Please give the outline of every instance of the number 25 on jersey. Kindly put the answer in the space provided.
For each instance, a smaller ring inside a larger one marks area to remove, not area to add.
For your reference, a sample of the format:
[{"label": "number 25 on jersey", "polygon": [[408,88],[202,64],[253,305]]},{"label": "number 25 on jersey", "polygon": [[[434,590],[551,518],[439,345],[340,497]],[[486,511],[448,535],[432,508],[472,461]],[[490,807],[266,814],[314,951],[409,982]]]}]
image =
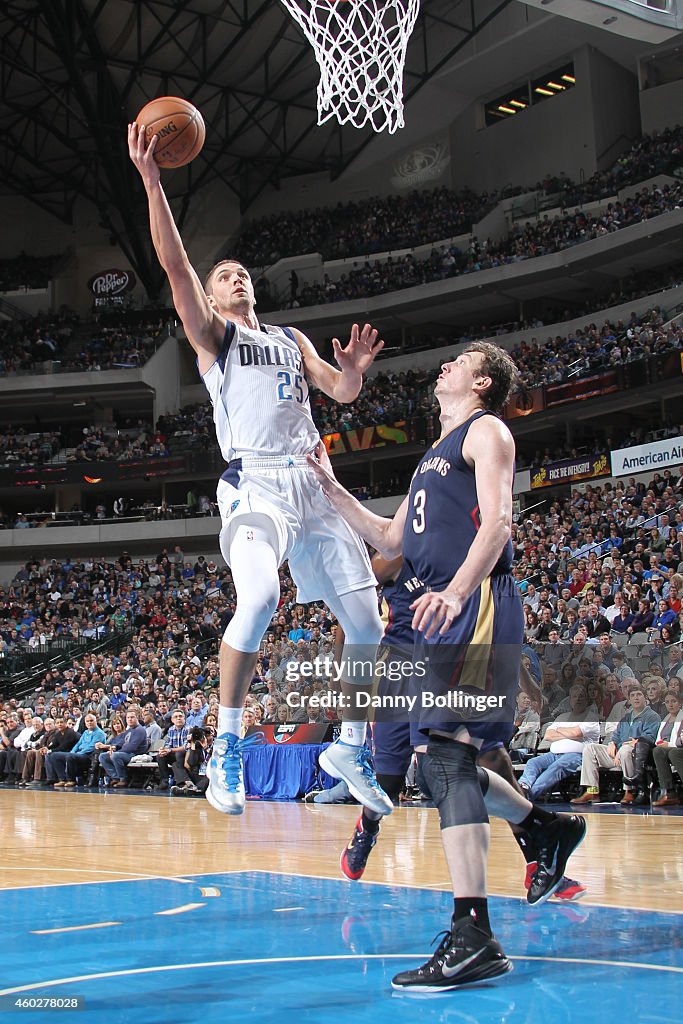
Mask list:
[{"label": "number 25 on jersey", "polygon": [[301,375],[297,373],[292,373],[287,370],[282,370],[277,373],[277,396],[279,402],[286,401],[295,401],[299,404],[303,404],[305,397],[303,386],[303,379]]}]

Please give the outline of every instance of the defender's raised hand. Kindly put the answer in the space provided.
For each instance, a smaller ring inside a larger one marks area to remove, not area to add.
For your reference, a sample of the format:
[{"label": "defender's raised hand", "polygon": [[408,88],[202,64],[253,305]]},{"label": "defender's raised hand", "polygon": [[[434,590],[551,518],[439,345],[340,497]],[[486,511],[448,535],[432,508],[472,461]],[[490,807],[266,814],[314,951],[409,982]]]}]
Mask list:
[{"label": "defender's raised hand", "polygon": [[306,456],[307,462],[309,466],[315,474],[324,492],[329,496],[338,483],[334,474],[327,450],[323,441],[320,440],[314,451]]}]

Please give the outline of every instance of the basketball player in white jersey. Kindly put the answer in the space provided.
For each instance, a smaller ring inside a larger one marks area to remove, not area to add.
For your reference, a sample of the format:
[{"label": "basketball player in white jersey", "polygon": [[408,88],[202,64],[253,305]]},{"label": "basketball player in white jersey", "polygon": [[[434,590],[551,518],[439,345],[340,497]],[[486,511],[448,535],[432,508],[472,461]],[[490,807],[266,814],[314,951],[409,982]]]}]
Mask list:
[{"label": "basketball player in white jersey", "polygon": [[[382,347],[375,329],[354,325],[346,349],[335,338],[333,345],[339,371],[320,358],[310,341],[297,329],[261,326],[255,314],[254,290],[248,271],[234,260],[222,260],[212,269],[203,287],[188,258],[161,185],[159,168],[153,157],[156,137],[145,148],[144,125],[128,126],[129,153],[147,191],[152,241],[172,288],[173,299],[212,402],[218,443],[229,467],[220,480],[217,493],[222,521],[220,549],[231,569],[237,597],[236,611],[226,630],[220,649],[220,706],[218,732],[208,770],[210,782],[206,797],[215,809],[231,814],[241,814],[245,801],[241,752],[254,738],[239,739],[243,703],[254,672],[259,646],[279,602],[278,566],[287,558],[302,603],[323,599],[342,624],[349,647],[373,652],[383,632],[375,596],[375,581],[364,544],[325,498],[305,458],[321,441],[311,416],[308,392],[309,382],[340,403],[354,401],[362,385],[362,376]],[[323,770],[346,781],[355,798],[380,813],[390,813],[393,805],[376,781],[365,746],[365,713],[357,710],[354,699],[360,688],[371,683],[371,671],[368,680],[358,675],[342,685],[347,708],[340,739],[320,755]],[[351,660],[367,662],[368,654]]]}]

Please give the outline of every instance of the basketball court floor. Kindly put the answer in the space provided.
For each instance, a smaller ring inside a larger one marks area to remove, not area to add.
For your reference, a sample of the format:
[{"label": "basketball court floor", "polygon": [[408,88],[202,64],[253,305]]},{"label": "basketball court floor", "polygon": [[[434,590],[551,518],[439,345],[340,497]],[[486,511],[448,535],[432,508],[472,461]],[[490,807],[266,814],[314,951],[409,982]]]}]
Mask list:
[{"label": "basketball court floor", "polygon": [[434,809],[402,807],[386,820],[362,883],[350,883],[339,876],[338,856],[358,814],[354,807],[251,802],[240,819],[217,815],[205,801],[118,793],[19,791],[0,790],[5,855],[0,866],[0,912],[4,922],[0,1012],[36,1022],[59,1010],[59,1020],[111,1022],[277,1021],[421,1022],[585,1024],[615,1020],[683,1022],[683,813],[629,814],[613,806],[588,812],[589,834],[571,861],[569,874],[585,883],[589,893],[579,902],[530,908],[523,897],[523,860],[505,825],[493,822],[490,867],[491,914],[497,936],[515,965],[512,973],[490,984],[427,997],[392,992],[391,975],[428,958],[433,937],[448,924],[452,907]]}]

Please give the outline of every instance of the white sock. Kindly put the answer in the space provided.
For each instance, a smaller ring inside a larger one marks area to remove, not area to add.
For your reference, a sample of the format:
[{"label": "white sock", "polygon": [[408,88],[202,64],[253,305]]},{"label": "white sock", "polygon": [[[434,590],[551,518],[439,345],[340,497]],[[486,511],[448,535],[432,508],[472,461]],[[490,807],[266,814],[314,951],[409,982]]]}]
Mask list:
[{"label": "white sock", "polygon": [[340,738],[344,743],[361,747],[365,741],[367,728],[366,721],[351,721],[343,720],[342,722]]},{"label": "white sock", "polygon": [[221,736],[226,733],[230,733],[239,737],[241,729],[243,707],[233,708],[225,707],[221,705],[219,708],[218,723],[218,735]]}]

